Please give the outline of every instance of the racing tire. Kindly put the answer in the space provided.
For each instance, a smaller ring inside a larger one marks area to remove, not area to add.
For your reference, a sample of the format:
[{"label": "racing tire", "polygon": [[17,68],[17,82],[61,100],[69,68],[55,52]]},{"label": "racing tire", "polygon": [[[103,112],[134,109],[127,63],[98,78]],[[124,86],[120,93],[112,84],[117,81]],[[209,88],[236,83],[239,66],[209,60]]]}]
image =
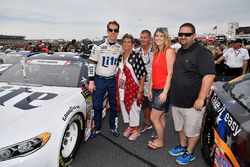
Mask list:
[{"label": "racing tire", "polygon": [[70,166],[77,151],[83,139],[84,135],[84,123],[83,118],[79,115],[81,114],[75,114],[70,120],[66,128],[62,139],[59,157],[59,166],[62,167],[66,167]]},{"label": "racing tire", "polygon": [[214,162],[214,149],[213,151],[214,143],[214,134],[213,127],[214,119],[211,113],[207,112],[206,112],[203,119],[202,129],[201,136],[201,152],[203,157],[205,161],[208,165],[212,166]]}]

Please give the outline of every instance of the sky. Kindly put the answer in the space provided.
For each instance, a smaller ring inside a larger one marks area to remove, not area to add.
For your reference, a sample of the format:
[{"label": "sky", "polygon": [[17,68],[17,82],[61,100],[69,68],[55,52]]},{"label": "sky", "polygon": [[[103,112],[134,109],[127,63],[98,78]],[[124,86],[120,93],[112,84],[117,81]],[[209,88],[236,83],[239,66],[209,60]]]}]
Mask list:
[{"label": "sky", "polygon": [[[26,39],[64,39],[68,40],[75,39],[80,40],[85,38],[94,39],[100,39],[107,34],[106,27],[108,21],[116,20],[120,25],[120,31],[119,35],[120,39],[125,33],[131,34],[138,39],[141,30],[148,29],[153,33],[157,27],[167,27],[169,32],[170,36],[176,36],[180,25],[187,22],[194,23],[198,34],[202,35],[210,33],[225,34],[228,32],[228,23],[233,22],[239,22],[239,27],[250,26],[250,0],[161,0],[0,0],[0,35],[21,35],[26,36]],[[217,25],[217,30],[212,29]]]}]

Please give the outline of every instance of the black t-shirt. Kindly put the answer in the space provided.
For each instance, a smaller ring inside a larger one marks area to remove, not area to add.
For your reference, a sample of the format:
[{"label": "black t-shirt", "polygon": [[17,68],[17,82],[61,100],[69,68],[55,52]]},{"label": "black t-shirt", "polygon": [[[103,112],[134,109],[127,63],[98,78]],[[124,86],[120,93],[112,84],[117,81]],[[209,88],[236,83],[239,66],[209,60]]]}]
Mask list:
[{"label": "black t-shirt", "polygon": [[193,43],[187,50],[182,48],[178,50],[176,59],[174,65],[173,70],[173,74],[171,82],[171,100],[173,105],[177,107],[185,108],[189,108],[193,107],[194,103],[198,96],[201,86],[202,81],[202,77],[207,74],[215,74],[214,58],[211,52],[206,48],[202,46],[197,43]]}]

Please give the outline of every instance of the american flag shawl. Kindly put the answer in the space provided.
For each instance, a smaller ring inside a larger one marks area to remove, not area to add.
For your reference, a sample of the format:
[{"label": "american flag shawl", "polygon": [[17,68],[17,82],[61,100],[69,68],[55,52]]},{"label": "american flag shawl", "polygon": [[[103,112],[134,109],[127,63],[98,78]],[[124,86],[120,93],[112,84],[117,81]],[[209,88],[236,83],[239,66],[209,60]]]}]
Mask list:
[{"label": "american flag shawl", "polygon": [[[147,74],[147,73],[143,60],[139,54],[132,51],[133,52],[129,55],[128,60],[124,65],[123,71],[126,77],[125,85],[124,90],[124,101],[126,110],[128,113],[131,109],[133,103],[137,96],[137,94],[139,90],[139,83],[141,78]],[[117,111],[120,111],[120,100],[119,93],[118,82],[120,71],[119,67],[116,74],[116,95],[117,107]],[[118,62],[118,67],[120,62],[121,64],[122,62],[123,55],[122,53],[119,57]],[[142,98],[137,101],[137,104],[138,106],[142,104],[143,100],[143,95]]]}]

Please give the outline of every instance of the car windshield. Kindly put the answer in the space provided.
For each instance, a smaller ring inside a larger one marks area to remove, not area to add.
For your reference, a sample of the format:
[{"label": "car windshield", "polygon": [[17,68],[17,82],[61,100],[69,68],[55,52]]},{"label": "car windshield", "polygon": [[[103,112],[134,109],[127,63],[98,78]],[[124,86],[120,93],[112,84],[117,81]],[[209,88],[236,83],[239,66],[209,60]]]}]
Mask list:
[{"label": "car windshield", "polygon": [[249,109],[250,109],[250,80],[248,79],[249,80],[244,80],[234,85],[234,86],[231,91],[233,97],[240,101],[243,104]]},{"label": "car windshield", "polygon": [[[75,61],[55,60],[35,59],[31,59],[26,61],[25,68],[25,72],[22,68],[21,64],[17,64],[13,66],[4,72],[0,77],[0,82],[17,83],[21,83],[26,84],[24,83],[33,84],[37,84],[53,86],[77,87],[78,87],[79,83],[79,79],[82,63],[81,61]],[[24,78],[24,72],[26,75],[26,81]]]},{"label": "car windshield", "polygon": [[4,62],[4,64],[14,64],[19,63],[21,56],[6,56]]},{"label": "car windshield", "polygon": [[8,64],[14,64],[19,63],[21,58],[24,57],[28,57],[28,55],[32,54],[29,52],[22,52],[24,53],[20,52],[21,53],[13,52],[12,52],[7,54],[1,55],[0,56],[0,60],[1,58],[3,62],[1,63]]}]

